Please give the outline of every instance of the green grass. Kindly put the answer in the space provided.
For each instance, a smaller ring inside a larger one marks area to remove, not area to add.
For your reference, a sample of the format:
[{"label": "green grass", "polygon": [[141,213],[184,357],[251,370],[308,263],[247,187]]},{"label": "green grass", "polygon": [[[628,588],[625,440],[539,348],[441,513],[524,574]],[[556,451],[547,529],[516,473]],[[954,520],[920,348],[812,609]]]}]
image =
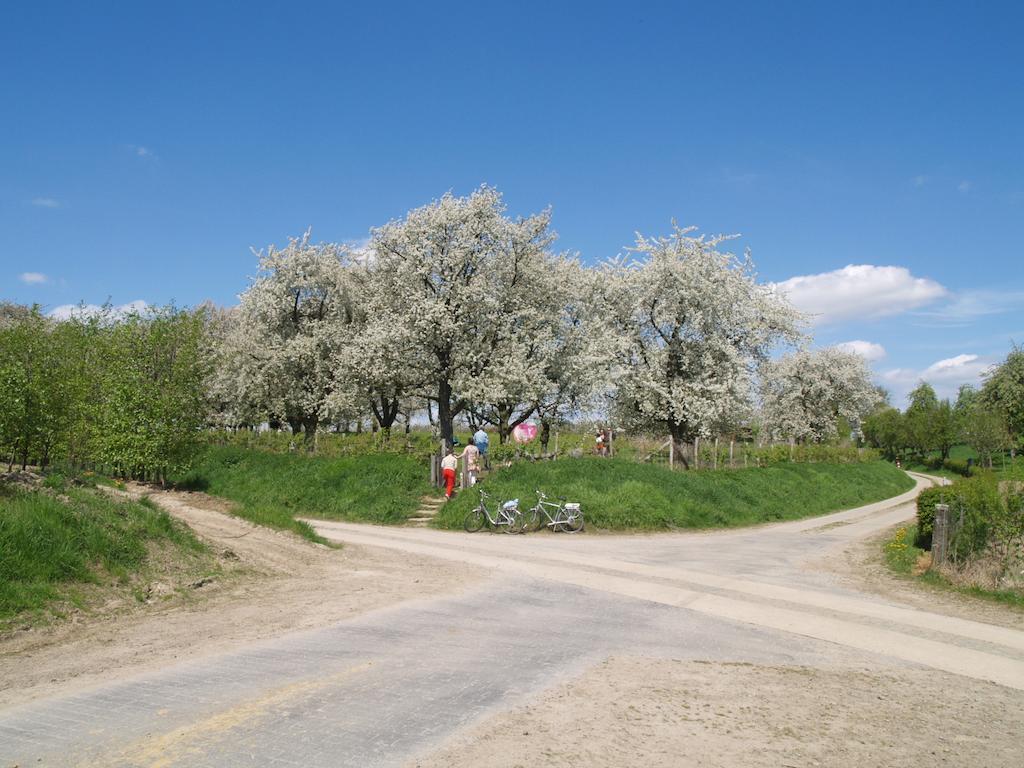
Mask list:
[{"label": "green grass", "polygon": [[115,500],[91,489],[68,489],[66,501],[38,491],[17,490],[0,484],[0,621],[26,612],[38,614],[55,601],[74,597],[71,586],[112,580],[126,583],[147,564],[148,545],[152,543],[172,546],[183,556],[203,554],[207,549],[189,530],[149,503]]},{"label": "green grass", "polygon": [[917,562],[926,551],[913,545],[916,538],[916,526],[912,525],[897,530],[893,537],[886,541],[883,549],[886,564],[895,573],[929,585],[935,588],[970,596],[1024,610],[1024,594],[1014,590],[989,590],[974,586],[963,586],[952,583],[940,574],[930,570],[916,575],[914,571]]},{"label": "green grass", "polygon": [[[496,499],[519,497],[525,508],[533,505],[538,487],[552,496],[563,496],[582,504],[588,528],[613,530],[730,527],[813,516],[885,499],[911,489],[915,482],[888,462],[876,461],[857,464],[785,464],[762,468],[697,472],[675,471],[621,459],[582,458],[517,465],[496,472],[485,481],[487,490]],[[471,490],[462,493],[439,513],[434,524],[440,527],[459,528],[466,513],[476,504],[477,494]]]},{"label": "green grass", "polygon": [[188,474],[176,479],[178,485],[205,492],[237,502],[236,514],[257,523],[296,532],[314,541],[323,541],[307,524],[293,519],[298,516],[391,524],[403,522],[418,508],[421,497],[431,491],[427,469],[413,457],[394,453],[383,453],[338,457],[327,457],[273,453],[241,447],[209,447],[198,459]]}]

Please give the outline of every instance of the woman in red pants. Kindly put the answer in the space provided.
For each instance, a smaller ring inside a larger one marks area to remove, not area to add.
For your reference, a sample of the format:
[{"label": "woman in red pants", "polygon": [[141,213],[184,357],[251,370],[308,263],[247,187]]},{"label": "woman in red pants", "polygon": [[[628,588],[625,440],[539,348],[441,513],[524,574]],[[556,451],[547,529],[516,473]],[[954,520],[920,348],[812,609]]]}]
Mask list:
[{"label": "woman in red pants", "polygon": [[453,448],[449,448],[447,454],[442,460],[442,476],[445,484],[446,492],[446,499],[450,499],[453,495],[454,491],[458,461]]}]

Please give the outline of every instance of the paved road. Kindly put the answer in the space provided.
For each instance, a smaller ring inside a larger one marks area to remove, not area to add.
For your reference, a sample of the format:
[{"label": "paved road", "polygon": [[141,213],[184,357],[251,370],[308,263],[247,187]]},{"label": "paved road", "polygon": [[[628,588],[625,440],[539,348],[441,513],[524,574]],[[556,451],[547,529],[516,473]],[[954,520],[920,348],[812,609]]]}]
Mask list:
[{"label": "paved road", "polygon": [[334,539],[474,563],[491,569],[491,577],[461,595],[403,604],[320,630],[294,634],[216,657],[187,662],[80,694],[0,710],[0,766],[352,766],[401,765],[416,755],[427,753],[458,728],[520,702],[613,653],[677,659],[741,660],[759,663],[820,665],[869,662],[874,666],[922,665],[1024,689],[1024,633],[911,609],[838,586],[831,577],[808,567],[809,562],[912,515],[911,493],[901,499],[822,518],[743,531],[651,536],[488,536],[317,522],[320,532]]}]

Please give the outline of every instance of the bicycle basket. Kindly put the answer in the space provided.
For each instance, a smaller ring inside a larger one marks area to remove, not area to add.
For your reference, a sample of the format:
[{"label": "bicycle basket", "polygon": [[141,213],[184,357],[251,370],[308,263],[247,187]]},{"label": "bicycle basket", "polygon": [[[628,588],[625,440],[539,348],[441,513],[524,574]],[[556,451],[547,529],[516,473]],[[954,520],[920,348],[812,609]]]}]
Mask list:
[{"label": "bicycle basket", "polygon": [[580,503],[566,503],[564,506],[565,511],[571,514],[575,514],[580,512],[581,507]]},{"label": "bicycle basket", "polygon": [[519,499],[513,499],[503,503],[501,507],[505,510],[511,510],[517,508],[519,504]]}]

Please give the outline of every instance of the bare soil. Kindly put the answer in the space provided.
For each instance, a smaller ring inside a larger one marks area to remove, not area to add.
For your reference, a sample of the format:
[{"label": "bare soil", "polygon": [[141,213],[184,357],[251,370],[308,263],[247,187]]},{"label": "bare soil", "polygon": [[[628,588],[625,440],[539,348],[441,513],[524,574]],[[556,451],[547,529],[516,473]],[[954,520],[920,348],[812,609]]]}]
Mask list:
[{"label": "bare soil", "polygon": [[886,542],[892,539],[895,528],[875,536],[850,544],[839,556],[808,563],[809,568],[835,573],[841,582],[861,591],[873,593],[904,605],[966,619],[1024,631],[1024,611],[999,603],[993,602],[929,584],[893,573],[885,563],[883,549]]},{"label": "bare soil", "polygon": [[496,715],[456,735],[433,754],[410,763],[417,768],[554,768],[563,766],[673,768],[681,766],[775,768],[814,766],[896,767],[953,766],[1019,767],[1021,758],[1021,724],[1024,720],[1024,692],[928,670],[829,669],[612,657],[526,705]]},{"label": "bare soil", "polygon": [[355,615],[406,600],[429,597],[473,583],[477,572],[472,566],[411,555],[397,558],[386,550],[350,545],[339,550],[310,542],[295,535],[258,526],[226,513],[231,503],[198,493],[155,492],[133,485],[128,490],[133,497],[146,493],[170,514],[188,525],[212,547],[221,565],[214,579],[184,593],[158,581],[151,585],[152,601],[115,601],[94,612],[75,612],[69,620],[42,627],[27,627],[0,637],[0,707],[103,683],[147,669],[157,669],[175,660],[216,653],[249,642],[299,630],[329,625]]}]

